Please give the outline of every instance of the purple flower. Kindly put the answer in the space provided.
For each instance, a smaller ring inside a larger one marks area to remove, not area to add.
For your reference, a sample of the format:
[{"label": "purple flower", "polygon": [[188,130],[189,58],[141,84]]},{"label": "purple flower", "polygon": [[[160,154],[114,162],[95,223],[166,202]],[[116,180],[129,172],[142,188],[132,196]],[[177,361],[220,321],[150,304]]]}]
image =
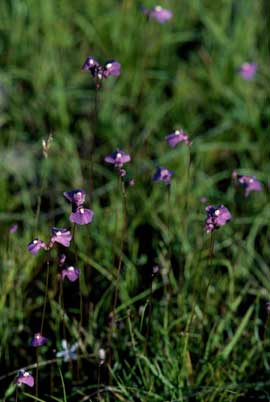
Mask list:
[{"label": "purple flower", "polygon": [[20,370],[18,373],[16,380],[16,384],[19,385],[25,384],[26,385],[30,387],[33,387],[34,385],[34,378],[30,373],[23,370]]},{"label": "purple flower", "polygon": [[86,71],[90,71],[93,77],[95,77],[97,74],[100,67],[101,67],[99,63],[93,57],[89,56],[88,56],[85,61],[82,67],[82,69]]},{"label": "purple flower", "polygon": [[51,229],[52,234],[51,239],[51,241],[52,245],[55,241],[56,242],[66,247],[68,247],[70,246],[70,242],[72,238],[72,234],[71,233],[68,229],[62,228],[55,228],[55,227]]},{"label": "purple flower", "polygon": [[88,209],[85,209],[83,206],[76,208],[75,212],[72,212],[69,218],[72,223],[77,223],[75,224],[82,225],[87,224],[91,222],[93,218],[94,213],[92,210]]},{"label": "purple flower", "polygon": [[34,347],[39,347],[45,344],[46,342],[47,344],[48,339],[45,337],[40,334],[42,333],[38,333],[34,334],[34,336],[31,341],[31,346]]},{"label": "purple flower", "polygon": [[238,180],[239,184],[243,187],[245,191],[244,193],[245,197],[247,197],[251,191],[262,191],[262,187],[260,182],[257,180],[255,176],[254,177],[246,176],[238,176]]},{"label": "purple flower", "polygon": [[85,202],[85,198],[86,194],[84,190],[79,189],[75,189],[77,190],[74,190],[66,192],[63,193],[65,198],[71,202],[73,204],[77,206],[81,206]]},{"label": "purple flower", "polygon": [[207,216],[205,224],[205,229],[208,234],[221,226],[225,225],[228,221],[230,221],[232,217],[230,212],[229,211],[224,205],[220,205],[217,207],[215,207],[211,205],[210,205],[205,209]]},{"label": "purple flower", "polygon": [[[107,79],[109,76],[119,76],[121,72],[121,67],[120,63],[114,60],[110,60],[106,62],[103,66],[95,59],[89,55],[81,68],[85,71],[90,71],[93,77],[99,79],[97,80],[102,81],[103,78]],[[98,83],[98,87],[100,86]]]},{"label": "purple flower", "polygon": [[171,11],[167,9],[162,8],[161,6],[155,6],[154,8],[150,9],[148,9],[143,7],[142,10],[144,14],[148,17],[152,19],[154,19],[158,22],[162,24],[171,19],[173,15]]},{"label": "purple flower", "polygon": [[66,255],[64,254],[60,254],[58,261],[58,265],[61,266],[63,266],[66,260]]},{"label": "purple flower", "polygon": [[69,218],[71,222],[81,225],[87,224],[91,222],[94,214],[92,210],[83,208],[83,204],[85,200],[85,191],[80,189],[79,190],[75,190],[68,192],[64,192],[64,196],[72,203],[72,212]]},{"label": "purple flower", "polygon": [[204,204],[205,203],[208,201],[208,198],[203,196],[204,197],[200,197],[200,202]]},{"label": "purple flower", "polygon": [[121,66],[119,62],[112,60],[107,62],[106,62],[103,69],[103,76],[106,78],[111,75],[112,76],[119,76],[121,72]]},{"label": "purple flower", "polygon": [[257,68],[257,64],[254,62],[244,62],[240,67],[238,71],[240,75],[241,75],[243,79],[247,80],[251,80],[254,76],[256,74]]},{"label": "purple flower", "polygon": [[123,151],[119,149],[114,150],[111,155],[105,157],[105,162],[109,163],[114,164],[115,167],[119,169],[123,166],[123,164],[130,162],[131,158],[130,155],[127,154]]},{"label": "purple flower", "polygon": [[28,245],[28,250],[34,257],[39,251],[39,250],[43,248],[45,250],[47,250],[47,247],[45,242],[39,239],[33,239]]},{"label": "purple flower", "polygon": [[9,234],[10,232],[12,234],[17,232],[18,228],[18,224],[12,224],[14,225],[10,226],[9,230]]},{"label": "purple flower", "polygon": [[73,282],[77,280],[80,274],[80,270],[78,268],[71,266],[70,266],[65,269],[61,271],[61,277],[63,281],[66,276],[69,280],[69,281]]},{"label": "purple flower", "polygon": [[181,129],[182,130],[176,130],[174,133],[170,134],[167,136],[165,138],[168,143],[170,147],[174,148],[179,142],[183,142],[188,145],[190,145],[192,144],[190,140],[188,135]]},{"label": "purple flower", "polygon": [[170,185],[171,177],[175,173],[164,167],[158,167],[152,179],[155,182],[159,182],[163,181],[166,185]]}]

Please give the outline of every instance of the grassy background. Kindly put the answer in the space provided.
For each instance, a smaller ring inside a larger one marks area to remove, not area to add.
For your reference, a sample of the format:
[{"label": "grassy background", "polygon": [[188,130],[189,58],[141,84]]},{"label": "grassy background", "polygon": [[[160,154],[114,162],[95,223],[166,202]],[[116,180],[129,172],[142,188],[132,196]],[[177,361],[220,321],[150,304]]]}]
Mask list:
[{"label": "grassy background", "polygon": [[[33,257],[26,250],[27,243],[35,237],[48,239],[51,226],[68,226],[69,209],[61,192],[80,187],[86,189],[95,217],[91,225],[79,228],[69,253],[69,261],[74,262],[77,249],[81,280],[84,310],[80,352],[84,356],[79,363],[81,373],[78,378],[75,367],[62,363],[61,369],[67,395],[65,399],[58,366],[48,362],[59,348],[62,335],[61,312],[55,250],[52,255],[49,300],[46,318],[46,331],[51,341],[41,352],[40,360],[46,363],[40,371],[40,400],[80,400],[96,391],[98,379],[97,350],[107,346],[108,320],[114,291],[123,217],[121,199],[116,172],[103,162],[105,156],[118,146],[131,154],[132,162],[128,167],[128,175],[135,178],[137,185],[128,188],[128,228],[118,305],[119,328],[113,340],[112,386],[103,388],[102,398],[107,401],[229,401],[268,400],[270,346],[265,305],[269,298],[270,284],[269,259],[269,161],[270,5],[267,0],[172,0],[161,3],[173,11],[175,17],[165,25],[145,21],[137,2],[130,0],[58,0],[5,0],[0,3],[0,64],[0,168],[1,267],[0,272],[0,340],[1,376],[35,363],[35,354],[29,346],[29,340],[39,324],[44,297],[45,266],[44,255]],[[210,204],[224,203],[233,213],[233,221],[216,233],[214,258],[210,267],[208,263],[209,236],[204,235],[204,206],[198,201],[201,196],[207,196]],[[91,76],[80,70],[87,55],[92,55],[102,62],[113,57],[122,64],[122,75],[105,81],[98,99],[98,121],[94,124],[95,87]],[[78,339],[79,303],[78,284],[64,283],[67,340],[70,344]],[[255,174],[264,184],[264,192],[251,194],[248,200],[231,185],[231,173],[234,168],[242,174]],[[180,126],[192,137],[190,181],[187,174],[189,152],[185,144],[170,150],[163,137]],[[166,166],[175,171],[169,201],[164,186],[150,182],[157,165]],[[152,326],[147,353],[144,353],[152,267],[158,263],[160,271],[154,282]],[[258,73],[252,82],[246,82],[236,72],[240,64],[249,60],[258,62]],[[1,380],[0,397],[8,401],[15,401],[12,375]],[[48,159],[43,159],[41,143],[50,133],[54,136]],[[20,226],[17,233],[8,236],[8,229],[15,221]],[[108,384],[108,371],[104,365],[101,375],[102,384]],[[18,400],[35,400],[25,394],[21,391]],[[41,196],[41,213],[37,223],[36,212]],[[155,5],[147,0],[146,7]],[[97,400],[96,396],[83,400]]]}]

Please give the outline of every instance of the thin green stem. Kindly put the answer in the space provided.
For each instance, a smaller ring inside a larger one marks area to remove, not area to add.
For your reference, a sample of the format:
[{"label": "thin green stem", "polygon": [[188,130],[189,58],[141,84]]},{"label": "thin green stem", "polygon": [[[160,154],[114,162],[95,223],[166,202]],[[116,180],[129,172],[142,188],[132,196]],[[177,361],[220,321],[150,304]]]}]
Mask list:
[{"label": "thin green stem", "polygon": [[38,385],[39,369],[39,357],[38,346],[36,349],[36,368],[35,385],[35,394],[38,399]]},{"label": "thin green stem", "polygon": [[[213,232],[211,232],[210,237],[209,253],[208,257],[208,261],[207,268],[210,268],[212,264],[212,261],[214,253],[214,236]],[[205,293],[205,299],[207,302],[208,292],[213,279],[211,275],[210,278],[208,281],[207,287]],[[207,303],[206,304],[207,306]]]},{"label": "thin green stem", "polygon": [[38,197],[37,207],[36,211],[35,220],[35,232],[37,231],[39,222],[41,206],[42,198],[44,192],[46,181],[46,176],[47,175],[43,174],[41,180],[41,185]]},{"label": "thin green stem", "polygon": [[98,400],[102,399],[101,398],[100,392],[101,376],[101,364],[99,364],[98,369],[98,391],[97,389]]},{"label": "thin green stem", "polygon": [[119,283],[123,257],[124,245],[126,233],[127,217],[127,199],[124,180],[120,177],[121,183],[122,200],[123,206],[123,223],[121,239],[120,248],[120,252],[117,270],[116,279],[115,289],[113,301],[113,307],[111,315],[111,327],[109,335],[109,367],[111,367],[112,359],[112,334],[115,329],[116,315],[116,311],[115,313],[117,303],[119,288]]},{"label": "thin green stem", "polygon": [[59,303],[60,307],[62,310],[62,315],[63,333],[63,339],[67,340],[66,336],[65,319],[65,313],[64,298],[63,285],[63,281],[64,280],[60,279],[60,288]]},{"label": "thin green stem", "polygon": [[185,212],[186,219],[188,215],[189,200],[190,190],[190,180],[191,162],[191,157],[190,146],[188,146],[188,158],[187,175],[186,192]]},{"label": "thin green stem", "polygon": [[145,339],[144,350],[144,354],[146,354],[148,345],[148,341],[150,336],[152,320],[153,304],[153,277],[151,280],[150,292],[149,305],[149,310],[147,326],[147,330]]},{"label": "thin green stem", "polygon": [[45,293],[43,308],[41,324],[40,332],[41,334],[43,333],[45,317],[47,301],[48,297],[48,293],[49,277],[49,267],[50,269],[49,262],[49,256],[47,256],[47,260],[46,265],[47,265],[46,276]]}]

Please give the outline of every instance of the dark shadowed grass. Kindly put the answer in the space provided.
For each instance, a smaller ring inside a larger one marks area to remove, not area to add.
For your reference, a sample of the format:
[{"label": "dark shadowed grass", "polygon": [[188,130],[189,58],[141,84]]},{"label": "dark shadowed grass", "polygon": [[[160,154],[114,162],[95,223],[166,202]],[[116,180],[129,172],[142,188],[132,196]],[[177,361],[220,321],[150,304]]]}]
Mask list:
[{"label": "dark shadowed grass", "polygon": [[[80,382],[77,376],[77,365],[55,361],[55,351],[60,349],[64,334],[70,345],[79,339],[80,301],[77,284],[63,282],[64,310],[60,295],[56,250],[52,250],[45,326],[49,342],[39,353],[39,397],[41,401],[97,401],[99,384],[100,401],[228,401],[269,400],[270,343],[265,304],[270,298],[269,199],[269,83],[270,79],[269,34],[270,7],[268,1],[236,0],[218,1],[202,0],[165,1],[161,4],[173,10],[174,18],[165,25],[145,22],[135,1],[68,1],[5,0],[0,3],[0,65],[0,167],[0,231],[1,235],[0,292],[0,399],[15,402],[13,381],[17,369],[30,366],[30,371],[35,372],[35,352],[29,346],[29,340],[40,325],[44,300],[46,271],[45,256],[32,257],[25,248],[33,236],[45,239],[51,226],[67,226],[70,209],[62,195],[63,191],[81,187],[88,191],[91,182],[95,191],[86,199],[95,213],[93,223],[76,231],[78,266],[83,273],[80,284],[84,327],[80,335]],[[123,222],[122,205],[115,172],[103,162],[105,156],[118,146],[133,156],[127,173],[136,180],[135,186],[126,188],[128,224],[119,283],[117,276]],[[122,75],[105,81],[99,95],[98,119],[94,122],[95,84],[90,75],[80,70],[87,55],[103,60],[114,58],[122,64]],[[215,233],[214,256],[208,265],[209,237],[204,233],[205,205],[198,202],[203,195],[213,204],[223,203],[232,211],[233,221]],[[105,363],[98,378],[98,349],[108,348],[109,318],[116,284],[119,288],[116,308],[117,330],[112,340],[114,358],[112,368]],[[241,174],[256,175],[263,183],[264,191],[244,198],[242,191],[231,186],[231,174],[234,168]],[[193,141],[187,187],[187,148],[180,144],[173,150],[166,145],[165,135],[182,126]],[[158,165],[167,167],[175,172],[171,187],[169,209],[164,187],[150,180]],[[236,72],[242,62],[254,60],[258,63],[258,73],[252,82],[244,81]],[[42,156],[42,142],[52,132],[53,140],[47,161]],[[36,400],[31,390],[19,389],[18,400]],[[151,327],[147,336],[147,353],[144,353],[148,321],[149,303],[151,303]],[[154,264],[159,266],[159,274],[154,280],[151,294],[151,275]],[[8,235],[8,228],[18,222],[18,232]],[[71,262],[76,258],[74,243],[68,252]],[[168,218],[170,223],[170,263],[168,259]],[[35,227],[41,189],[39,225]],[[169,304],[165,290],[172,292]]]}]

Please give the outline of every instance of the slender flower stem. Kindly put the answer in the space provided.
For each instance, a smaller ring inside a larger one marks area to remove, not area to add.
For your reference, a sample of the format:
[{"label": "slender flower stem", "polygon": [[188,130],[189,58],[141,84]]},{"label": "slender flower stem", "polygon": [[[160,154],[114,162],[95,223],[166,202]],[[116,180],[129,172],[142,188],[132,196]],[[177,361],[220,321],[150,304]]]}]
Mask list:
[{"label": "slender flower stem", "polygon": [[[80,304],[80,316],[79,327],[79,331],[80,333],[82,329],[83,317],[83,297],[81,289],[82,288],[81,283],[81,275],[83,274],[80,274],[79,279],[79,286]],[[75,251],[75,259],[76,267],[78,264],[78,249],[75,240],[76,230],[77,226],[76,223],[74,223],[72,231],[72,235],[74,243]]]},{"label": "slender flower stem", "polygon": [[47,260],[46,265],[47,263],[46,277],[45,294],[43,308],[41,324],[40,333],[42,334],[43,332],[45,316],[47,301],[48,297],[48,293],[49,277],[49,267],[50,269],[49,262],[49,256],[47,256]]},{"label": "slender flower stem", "polygon": [[16,391],[15,402],[19,401],[18,400],[18,386],[16,386]]},{"label": "slender flower stem", "polygon": [[101,376],[101,364],[99,364],[98,369],[98,391],[97,389],[98,400],[102,399],[101,398],[100,392]]},{"label": "slender flower stem", "polygon": [[63,281],[64,280],[60,279],[60,287],[59,304],[62,310],[62,314],[63,332],[63,339],[67,339],[66,336],[65,319],[65,311],[64,300],[63,285]]},{"label": "slender flower stem", "polygon": [[38,399],[38,385],[39,369],[39,355],[38,346],[36,349],[36,368],[35,385],[35,394]]},{"label": "slender flower stem", "polygon": [[82,330],[83,318],[83,301],[81,287],[81,280],[79,277],[79,281],[80,295],[80,319],[79,328],[80,332]]},{"label": "slender flower stem", "polygon": [[[208,268],[212,265],[212,261],[214,253],[214,236],[213,232],[211,232],[210,237],[209,253],[208,258],[208,262],[207,266]],[[208,293],[210,286],[212,282],[212,275],[208,281],[208,282],[205,294],[205,299],[207,302]]]},{"label": "slender flower stem", "polygon": [[93,119],[91,119],[90,126],[91,126],[93,135],[91,139],[90,152],[91,155],[90,160],[90,176],[89,180],[90,188],[89,194],[90,200],[90,204],[92,204],[93,200],[94,182],[93,184],[94,172],[94,156],[95,152],[96,140],[98,121],[98,93],[99,89],[98,84],[97,82],[95,88],[94,102]]},{"label": "slender flower stem", "polygon": [[46,176],[47,175],[43,174],[41,180],[41,185],[38,197],[37,207],[36,211],[35,220],[35,232],[36,232],[38,227],[40,215],[41,206],[42,198],[44,192],[46,181]]},{"label": "slender flower stem", "polygon": [[185,209],[185,216],[187,220],[188,214],[189,201],[190,191],[190,180],[191,162],[192,164],[191,155],[190,146],[188,146],[188,157],[187,174],[186,192],[186,197],[185,206],[184,211]]},{"label": "slender flower stem", "polygon": [[126,197],[127,199],[124,180],[120,177],[121,183],[122,198],[123,206],[123,223],[121,239],[120,248],[120,252],[117,270],[116,279],[115,289],[113,301],[113,307],[111,315],[111,327],[109,335],[109,367],[111,367],[112,359],[112,336],[114,329],[115,331],[116,311],[115,313],[117,303],[119,287],[120,274],[121,272],[123,256],[124,244],[126,232],[127,218],[127,208]]},{"label": "slender flower stem", "polygon": [[166,277],[167,282],[165,288],[166,292],[167,306],[169,302],[169,301],[171,297],[172,289],[170,282],[171,261],[171,257],[172,253],[171,248],[170,221],[171,211],[170,207],[171,201],[171,185],[169,184],[165,187],[167,187],[167,236],[168,236],[167,253],[168,264],[167,279]]},{"label": "slender flower stem", "polygon": [[146,354],[148,345],[148,341],[150,336],[152,320],[153,304],[153,276],[151,279],[150,293],[149,306],[148,320],[147,325],[147,330],[145,339],[144,350],[144,354]]},{"label": "slender flower stem", "polygon": [[122,264],[123,256],[124,243],[125,239],[126,227],[126,219],[127,215],[126,210],[126,195],[125,184],[123,180],[121,180],[121,185],[123,200],[123,225],[122,232],[120,249],[120,253],[117,271],[117,275],[116,282],[114,297],[113,308],[113,316],[115,319],[115,311],[117,302],[119,287],[119,282]]}]

